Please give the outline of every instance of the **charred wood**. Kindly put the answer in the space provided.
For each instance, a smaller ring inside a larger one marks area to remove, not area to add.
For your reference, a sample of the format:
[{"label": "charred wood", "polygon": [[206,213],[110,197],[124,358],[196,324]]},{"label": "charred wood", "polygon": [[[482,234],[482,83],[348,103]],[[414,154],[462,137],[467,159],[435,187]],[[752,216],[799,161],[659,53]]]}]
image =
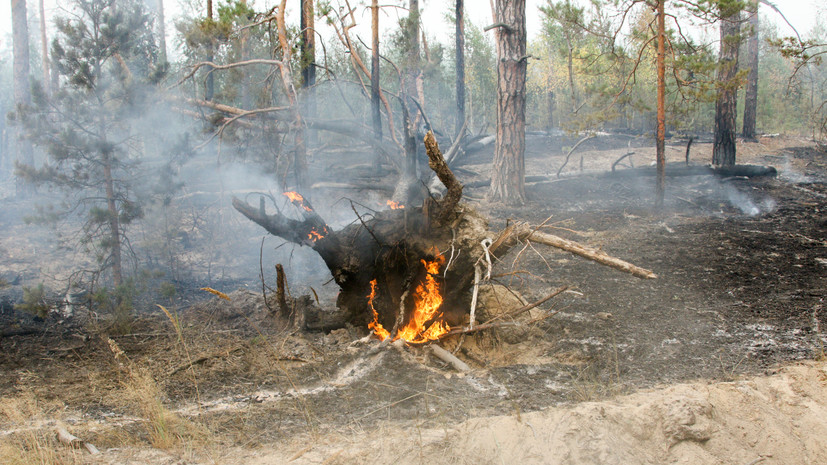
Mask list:
[{"label": "charred wood", "polygon": [[[696,176],[711,175],[722,177],[776,177],[778,173],[776,168],[771,166],[751,165],[739,165],[716,167],[708,165],[706,166],[686,166],[683,164],[680,163],[676,164],[669,164],[666,168],[666,177]],[[621,170],[603,174],[606,176],[617,177],[627,177],[652,176],[656,175],[655,169],[651,167]]]}]

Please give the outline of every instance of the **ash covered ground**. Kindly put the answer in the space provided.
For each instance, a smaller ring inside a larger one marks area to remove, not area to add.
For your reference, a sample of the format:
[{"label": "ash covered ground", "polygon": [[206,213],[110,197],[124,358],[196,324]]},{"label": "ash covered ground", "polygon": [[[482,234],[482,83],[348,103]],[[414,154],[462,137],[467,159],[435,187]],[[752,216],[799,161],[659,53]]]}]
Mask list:
[{"label": "ash covered ground", "polygon": [[[286,331],[287,322],[272,318],[260,295],[259,250],[267,282],[273,283],[272,264],[284,262],[293,294],[316,292],[322,307],[332,307],[336,291],[309,249],[279,247],[280,242],[261,233],[228,210],[221,214],[236,233],[213,237],[203,246],[204,235],[193,234],[188,266],[183,266],[178,300],[157,302],[178,310],[180,333],[163,313],[146,310],[122,335],[105,331],[103,321],[63,322],[56,315],[39,324],[36,333],[15,335],[16,329],[36,324],[4,306],[0,390],[7,405],[38,405],[26,419],[2,418],[4,437],[11,438],[24,428],[47,428],[58,419],[104,451],[104,462],[169,461],[239,463],[238,451],[265,451],[285,443],[298,463],[360,463],[358,454],[336,455],[339,446],[329,446],[324,454],[301,453],[309,438],[358,437],[408,429],[432,432],[479,418],[521,417],[550,408],[612,398],[659,386],[700,380],[723,381],[776,373],[782,365],[823,358],[827,320],[823,306],[827,277],[827,156],[806,140],[773,137],[739,145],[739,162],[777,166],[779,178],[751,179],[698,176],[668,178],[665,210],[654,212],[654,179],[580,175],[607,171],[616,158],[634,148],[633,164],[644,165],[654,158],[653,149],[623,136],[604,136],[581,145],[561,178],[555,175],[571,142],[557,137],[529,136],[526,174],[548,178],[528,185],[529,202],[521,208],[501,208],[484,203],[485,188],[465,188],[466,201],[489,218],[495,231],[516,220],[545,223],[549,232],[587,244],[656,272],[658,280],[642,280],[540,245],[517,248],[494,265],[495,281],[533,302],[563,284],[572,289],[539,309],[555,315],[513,330],[492,331],[445,342],[473,371],[460,375],[421,347],[395,348],[358,340],[367,334],[366,328],[348,328],[328,334]],[[55,246],[33,245],[34,236],[49,236],[18,223],[4,222],[0,247],[4,276],[21,277],[1,292],[13,301],[22,286],[58,274],[54,258],[76,256]],[[341,198],[367,195],[330,189],[317,192],[313,205],[333,224],[349,222]],[[484,150],[467,156],[456,175],[469,184],[488,177],[492,153]],[[171,445],[160,444],[144,399],[149,395],[168,411]],[[312,162],[321,183],[335,158],[319,153]],[[699,164],[709,159],[710,145],[694,144],[691,160]],[[669,162],[684,161],[684,146],[677,140],[668,148]],[[231,300],[212,299],[197,288],[209,285],[227,292]],[[426,438],[428,455],[437,456],[439,441]],[[373,193],[370,201],[380,205],[383,196]],[[5,210],[24,207],[6,201]]]}]

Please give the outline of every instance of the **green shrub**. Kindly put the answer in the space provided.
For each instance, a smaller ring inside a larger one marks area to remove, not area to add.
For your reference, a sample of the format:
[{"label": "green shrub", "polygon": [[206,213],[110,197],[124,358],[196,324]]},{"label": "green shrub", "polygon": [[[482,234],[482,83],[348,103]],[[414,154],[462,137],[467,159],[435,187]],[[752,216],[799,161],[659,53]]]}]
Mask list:
[{"label": "green shrub", "polygon": [[32,288],[23,286],[23,302],[15,305],[15,310],[26,312],[41,318],[46,318],[50,311],[51,307],[47,302],[45,298],[45,290],[42,282],[35,287]]}]

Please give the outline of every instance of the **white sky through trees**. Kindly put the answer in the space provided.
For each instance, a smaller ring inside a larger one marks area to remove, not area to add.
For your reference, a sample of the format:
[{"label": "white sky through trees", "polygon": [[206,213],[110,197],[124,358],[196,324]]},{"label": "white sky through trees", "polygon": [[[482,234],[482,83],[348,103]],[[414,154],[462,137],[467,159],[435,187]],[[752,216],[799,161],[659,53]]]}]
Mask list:
[{"label": "white sky through trees", "polygon": [[[781,10],[805,39],[818,20],[827,22],[827,4],[822,0],[775,0],[774,4]],[[445,16],[452,12],[455,4],[454,0],[419,0],[422,11],[423,26],[430,37],[436,36],[443,44],[451,45],[449,38],[453,31]],[[203,12],[205,1],[191,0],[165,0],[167,44],[171,61],[181,55],[174,50],[176,46],[174,22],[182,15],[198,6]],[[1,0],[0,5],[0,62],[11,61],[11,1]],[[489,0],[465,0],[466,19],[480,27],[493,23]],[[530,41],[540,33],[542,24],[539,6],[547,4],[547,0],[527,0],[527,30]],[[72,0],[45,0],[49,40],[53,37],[53,19],[58,16],[65,16]],[[38,0],[27,0],[30,38],[33,49],[39,50]],[[379,22],[385,31],[397,28],[398,19],[408,14],[403,8],[385,8]],[[794,34],[778,15],[765,6],[761,6],[762,15],[777,24],[780,37]],[[357,29],[359,35],[369,37],[370,14],[367,8],[361,7],[357,11],[357,18],[364,27]],[[298,24],[299,0],[288,0],[287,22]],[[279,3],[278,0],[253,0],[254,9],[263,10]],[[316,22],[321,35],[332,38],[332,34],[324,32],[327,27],[322,20]],[[387,5],[396,4],[407,6],[408,1],[398,0],[382,2]],[[225,0],[214,0],[216,7]],[[360,4],[360,0],[351,0],[352,5]],[[144,0],[149,4],[154,4],[156,0]],[[587,0],[575,0],[587,5]],[[334,5],[337,0],[330,0]]]}]

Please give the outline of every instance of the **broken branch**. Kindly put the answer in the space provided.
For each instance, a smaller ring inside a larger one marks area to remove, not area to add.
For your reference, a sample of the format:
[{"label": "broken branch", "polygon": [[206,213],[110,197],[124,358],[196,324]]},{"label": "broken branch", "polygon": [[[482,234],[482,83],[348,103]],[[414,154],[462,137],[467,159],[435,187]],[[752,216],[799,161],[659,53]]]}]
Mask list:
[{"label": "broken branch", "polygon": [[562,171],[569,161],[570,157],[575,150],[584,142],[597,136],[593,133],[588,135],[580,140],[571,148],[567,154],[564,162],[555,175],[559,178]]},{"label": "broken branch", "polygon": [[616,172],[616,167],[622,160],[635,154],[637,152],[631,151],[626,153],[620,157],[613,163],[612,162],[611,168],[612,172]]},{"label": "broken branch", "polygon": [[640,278],[651,279],[657,278],[657,275],[652,271],[637,266],[620,259],[613,257],[603,252],[563,238],[553,235],[536,231],[529,229],[527,225],[523,225],[518,235],[520,240],[529,240],[546,245],[561,249],[577,255],[616,269],[630,273]]},{"label": "broken branch", "polygon": [[450,215],[455,213],[455,209],[462,196],[462,192],[463,186],[456,178],[448,166],[443,157],[432,131],[428,131],[424,139],[426,150],[429,160],[429,166],[437,175],[440,180],[447,189],[446,193],[441,203],[441,209],[438,221],[443,224],[448,220]]}]

